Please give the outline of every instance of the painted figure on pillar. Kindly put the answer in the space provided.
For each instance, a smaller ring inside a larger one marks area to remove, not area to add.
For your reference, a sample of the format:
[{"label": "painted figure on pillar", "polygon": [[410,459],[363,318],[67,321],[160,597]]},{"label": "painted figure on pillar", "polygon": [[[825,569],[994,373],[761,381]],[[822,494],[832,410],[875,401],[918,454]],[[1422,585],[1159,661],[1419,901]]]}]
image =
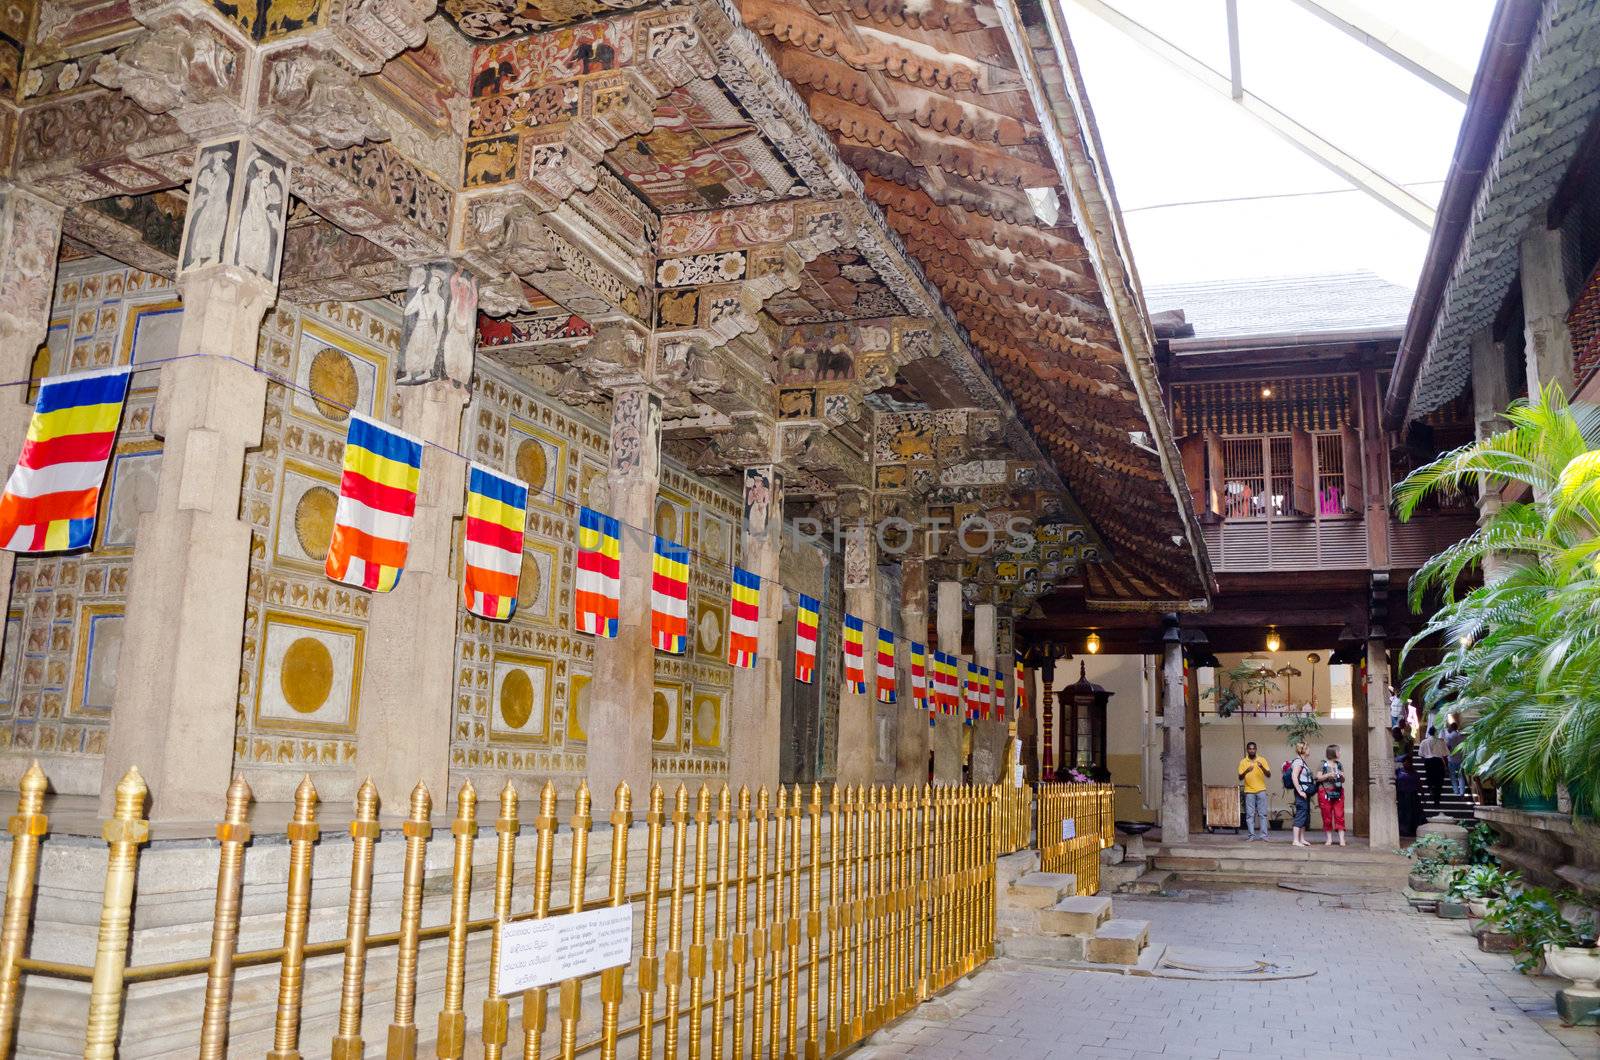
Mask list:
[{"label": "painted figure on pillar", "polygon": [[446,261],[412,267],[405,315],[404,332],[396,381],[400,385],[417,385],[447,378],[460,386],[470,386],[473,361],[474,326],[478,295],[476,278],[464,269]]},{"label": "painted figure on pillar", "polygon": [[632,475],[644,470],[647,458],[658,468],[658,459],[653,440],[658,436],[660,417],[659,402],[644,389],[628,389],[617,393],[613,406],[611,437],[612,451],[612,474],[619,476]]},{"label": "painted figure on pillar", "polygon": [[204,148],[193,183],[182,266],[185,270],[222,261],[223,244],[227,232],[232,194],[233,174],[240,144],[234,140]]},{"label": "painted figure on pillar", "polygon": [[234,262],[272,281],[276,281],[282,230],[287,202],[283,163],[257,148],[246,169],[246,179],[237,240],[234,250]]},{"label": "painted figure on pillar", "polygon": [[744,501],[744,530],[746,534],[755,537],[766,537],[774,511],[781,513],[781,481],[771,467],[750,467],[745,470]]},{"label": "painted figure on pillar", "polygon": [[850,528],[847,532],[844,553],[844,589],[865,589],[871,585],[871,561],[867,538],[868,530],[864,525]]}]

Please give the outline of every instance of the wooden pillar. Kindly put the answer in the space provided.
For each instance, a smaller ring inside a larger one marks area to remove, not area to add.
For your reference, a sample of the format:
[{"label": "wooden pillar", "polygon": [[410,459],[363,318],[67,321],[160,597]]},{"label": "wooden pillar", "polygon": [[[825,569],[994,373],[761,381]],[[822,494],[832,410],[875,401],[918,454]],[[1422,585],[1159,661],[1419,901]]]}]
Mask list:
[{"label": "wooden pillar", "polygon": [[[862,492],[854,517],[857,523],[845,530],[843,576],[845,612],[861,620],[863,625],[863,657],[867,676],[866,691],[856,692],[842,687],[839,696],[838,742],[836,754],[838,784],[871,784],[879,755],[873,682],[875,668],[877,608],[877,559],[876,540],[870,525],[870,497]],[[841,657],[832,680],[843,681],[843,665]]]},{"label": "wooden pillar", "polygon": [[1185,769],[1188,780],[1188,803],[1189,825],[1192,832],[1204,829],[1204,799],[1200,710],[1196,671],[1186,668],[1183,689],[1185,716]]},{"label": "wooden pillar", "polygon": [[1375,850],[1393,850],[1399,846],[1398,821],[1391,738],[1388,726],[1387,688],[1390,678],[1386,645],[1382,639],[1374,637],[1367,642],[1368,693],[1366,697],[1369,777],[1368,834],[1370,847]]},{"label": "wooden pillar", "polygon": [[[1374,716],[1369,707],[1369,697],[1352,688],[1352,735],[1348,766],[1349,782],[1346,787],[1349,813],[1347,823],[1351,832],[1358,835],[1369,835],[1370,791],[1373,739],[1369,733],[1370,719]],[[1387,733],[1388,708],[1385,701],[1378,712]],[[1388,755],[1376,761],[1381,765],[1388,760]]]},{"label": "wooden pillar", "polygon": [[[936,717],[932,732],[932,741],[934,761],[934,782],[938,784],[960,784],[962,777],[962,751],[961,746],[963,722],[960,716],[940,714]],[[959,582],[947,580],[938,582],[936,623],[939,650],[952,655],[959,655],[962,644],[962,596]]]},{"label": "wooden pillar", "polygon": [[910,673],[912,641],[923,646],[925,679],[931,677],[931,655],[928,642],[928,589],[927,564],[922,554],[923,543],[919,532],[914,532],[907,552],[901,563],[900,621],[903,638],[897,645],[897,666],[901,675],[898,685],[900,725],[897,730],[895,757],[895,783],[920,785],[927,782],[932,731],[924,712],[917,712],[913,704]]},{"label": "wooden pillar", "polygon": [[755,791],[764,786],[774,789],[780,780],[780,748],[783,660],[780,655],[779,628],[784,602],[781,578],[783,491],[782,468],[772,465],[763,465],[744,469],[743,531],[741,537],[740,566],[761,578],[758,655],[754,668],[734,668],[729,713],[729,784],[736,792],[742,784]]}]

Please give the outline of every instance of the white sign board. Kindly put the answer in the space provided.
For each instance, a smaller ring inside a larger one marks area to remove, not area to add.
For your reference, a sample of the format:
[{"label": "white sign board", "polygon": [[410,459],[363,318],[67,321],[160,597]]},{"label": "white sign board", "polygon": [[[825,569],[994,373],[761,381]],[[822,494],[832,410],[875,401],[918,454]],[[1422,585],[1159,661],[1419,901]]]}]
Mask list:
[{"label": "white sign board", "polygon": [[633,909],[631,904],[535,920],[531,919],[499,925],[502,961],[498,989],[503,996],[580,977],[629,962],[632,950]]},{"label": "white sign board", "polygon": [[1061,839],[1064,841],[1073,839],[1076,835],[1075,822],[1075,818],[1064,818],[1061,823]]}]

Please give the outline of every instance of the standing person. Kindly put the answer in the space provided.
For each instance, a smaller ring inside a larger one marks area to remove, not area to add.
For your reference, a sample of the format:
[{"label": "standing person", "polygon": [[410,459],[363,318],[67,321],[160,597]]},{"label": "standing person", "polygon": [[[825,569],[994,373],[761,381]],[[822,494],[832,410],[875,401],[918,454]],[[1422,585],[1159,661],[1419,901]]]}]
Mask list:
[{"label": "standing person", "polygon": [[1396,763],[1395,779],[1397,796],[1398,827],[1400,835],[1406,837],[1414,837],[1424,818],[1421,791],[1412,754],[1408,752]]},{"label": "standing person", "polygon": [[1390,729],[1400,729],[1405,713],[1405,702],[1398,694],[1394,686],[1389,683],[1388,688],[1389,695]]},{"label": "standing person", "polygon": [[1453,716],[1449,721],[1444,739],[1448,750],[1448,765],[1453,793],[1458,796],[1466,795],[1467,791],[1467,784],[1464,772],[1464,761],[1460,746],[1467,735],[1461,728],[1459,719]]},{"label": "standing person", "polygon": [[1271,764],[1263,757],[1258,754],[1257,744],[1252,740],[1246,744],[1245,757],[1240,760],[1238,767],[1238,775],[1244,794],[1247,830],[1247,841],[1252,840],[1268,841],[1268,802],[1267,781],[1271,774]]},{"label": "standing person", "polygon": [[1325,750],[1325,758],[1316,777],[1318,784],[1318,801],[1325,834],[1325,845],[1332,845],[1335,831],[1340,845],[1345,847],[1344,774],[1337,745],[1329,744]]},{"label": "standing person", "polygon": [[1311,845],[1304,838],[1305,830],[1309,827],[1310,815],[1310,797],[1317,785],[1315,774],[1305,759],[1308,749],[1307,744],[1302,741],[1294,745],[1294,758],[1291,763],[1291,787],[1294,794],[1293,845],[1307,848]]},{"label": "standing person", "polygon": [[1447,764],[1449,749],[1445,740],[1438,736],[1435,726],[1429,726],[1427,734],[1418,749],[1423,762],[1424,778],[1435,808],[1440,807],[1442,790],[1447,771]]}]

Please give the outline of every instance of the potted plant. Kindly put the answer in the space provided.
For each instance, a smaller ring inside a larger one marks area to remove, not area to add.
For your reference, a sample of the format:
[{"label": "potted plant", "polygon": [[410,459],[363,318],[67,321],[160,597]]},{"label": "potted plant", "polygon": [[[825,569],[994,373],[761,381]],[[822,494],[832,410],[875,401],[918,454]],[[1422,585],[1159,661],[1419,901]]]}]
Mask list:
[{"label": "potted plant", "polygon": [[1291,748],[1301,742],[1311,743],[1321,734],[1322,728],[1316,715],[1312,713],[1297,713],[1289,716],[1275,728],[1285,734],[1287,742]]},{"label": "potted plant", "polygon": [[1281,809],[1277,809],[1269,811],[1268,818],[1270,830],[1282,831],[1289,818],[1288,811]]},{"label": "potted plant", "polygon": [[1493,865],[1475,864],[1454,869],[1447,892],[1449,897],[1465,904],[1472,918],[1481,920],[1487,917],[1490,900],[1508,896],[1521,888],[1521,874],[1513,870],[1505,870]]},{"label": "potted plant", "polygon": [[1592,948],[1594,929],[1593,921],[1586,918],[1575,923],[1563,914],[1564,905],[1574,900],[1575,896],[1566,892],[1558,893],[1546,887],[1526,887],[1506,895],[1488,900],[1488,919],[1496,929],[1511,937],[1517,970],[1526,974],[1536,970],[1549,948],[1582,948],[1586,940]]},{"label": "potted plant", "polygon": [[1443,891],[1448,884],[1448,875],[1452,866],[1465,858],[1465,851],[1460,843],[1445,836],[1431,835],[1420,838],[1399,852],[1414,862],[1408,881],[1414,891]]},{"label": "potted plant", "polygon": [[[1592,935],[1580,938],[1576,944],[1566,945],[1549,942],[1544,945],[1543,954],[1546,968],[1554,974],[1571,981],[1574,985],[1563,991],[1567,1005],[1581,998],[1585,1002],[1600,1002],[1600,951]],[[1584,1004],[1583,1009],[1593,1008],[1593,1004]]]}]

